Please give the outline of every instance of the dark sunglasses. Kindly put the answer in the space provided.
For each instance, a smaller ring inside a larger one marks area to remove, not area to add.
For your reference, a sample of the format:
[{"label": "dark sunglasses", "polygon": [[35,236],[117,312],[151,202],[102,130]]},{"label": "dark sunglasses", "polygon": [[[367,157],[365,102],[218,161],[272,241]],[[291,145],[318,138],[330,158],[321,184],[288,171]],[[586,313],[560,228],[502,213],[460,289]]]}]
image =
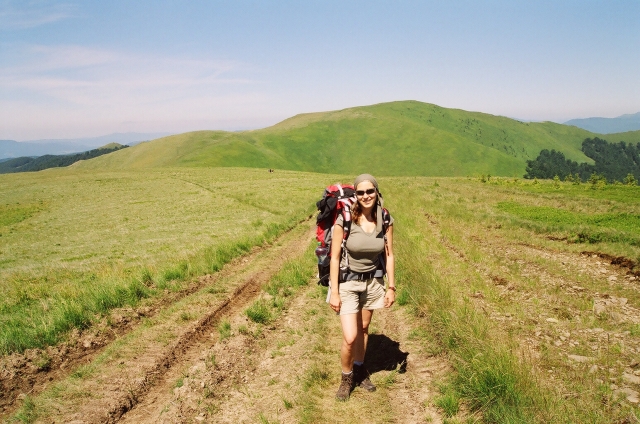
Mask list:
[{"label": "dark sunglasses", "polygon": [[367,195],[371,195],[375,193],[377,189],[373,188],[369,188],[371,189],[363,190],[357,190],[355,191],[356,195],[360,197],[365,195],[365,192]]}]

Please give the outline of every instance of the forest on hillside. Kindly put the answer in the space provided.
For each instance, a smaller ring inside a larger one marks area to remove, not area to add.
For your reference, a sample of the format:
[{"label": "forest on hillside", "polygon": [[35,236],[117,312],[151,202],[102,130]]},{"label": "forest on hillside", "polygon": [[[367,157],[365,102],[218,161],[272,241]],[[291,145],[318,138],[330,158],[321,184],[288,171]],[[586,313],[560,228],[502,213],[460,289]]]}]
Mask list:
[{"label": "forest on hillside", "polygon": [[583,141],[581,149],[586,156],[594,160],[594,164],[580,163],[565,158],[564,153],[554,150],[543,149],[535,160],[528,160],[524,178],[531,179],[537,178],[544,179],[551,179],[557,177],[563,180],[585,181],[596,175],[600,178],[604,178],[610,182],[634,183],[640,179],[640,143],[635,144],[623,142],[611,143],[597,137],[592,139],[588,138]]},{"label": "forest on hillside", "polygon": [[0,162],[0,174],[23,172],[33,172],[51,168],[68,166],[81,160],[87,160],[128,147],[127,145],[121,145],[117,144],[116,146],[95,149],[80,153],[67,155],[45,155],[37,157],[20,157]]}]

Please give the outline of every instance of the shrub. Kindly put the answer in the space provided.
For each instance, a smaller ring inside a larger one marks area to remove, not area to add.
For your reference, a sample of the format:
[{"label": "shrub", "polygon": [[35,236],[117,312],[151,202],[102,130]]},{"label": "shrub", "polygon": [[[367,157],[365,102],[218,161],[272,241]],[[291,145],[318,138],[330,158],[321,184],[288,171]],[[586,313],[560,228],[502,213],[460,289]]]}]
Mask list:
[{"label": "shrub", "polygon": [[630,186],[635,186],[637,185],[637,181],[634,175],[630,173],[624,178],[623,183],[624,184]]}]

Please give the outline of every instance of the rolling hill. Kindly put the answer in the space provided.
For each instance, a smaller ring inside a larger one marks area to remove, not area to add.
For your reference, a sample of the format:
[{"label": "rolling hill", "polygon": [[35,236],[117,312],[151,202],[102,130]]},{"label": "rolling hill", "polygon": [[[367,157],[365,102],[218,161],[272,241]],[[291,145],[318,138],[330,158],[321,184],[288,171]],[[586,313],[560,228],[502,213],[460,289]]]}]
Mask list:
[{"label": "rolling hill", "polygon": [[415,101],[400,101],[334,111],[297,115],[265,129],[240,132],[208,131],[191,132],[158,139],[76,165],[82,169],[137,169],[154,167],[255,167],[317,172],[355,174],[366,171],[381,175],[459,176],[485,174],[520,177],[524,174],[527,160],[535,159],[541,149],[553,149],[563,152],[567,158],[580,162],[593,162],[580,151],[581,143],[585,138],[600,136],[610,141],[640,141],[640,131],[603,136],[575,127],[548,122],[538,123],[525,123],[512,119],[481,113],[445,108]]}]

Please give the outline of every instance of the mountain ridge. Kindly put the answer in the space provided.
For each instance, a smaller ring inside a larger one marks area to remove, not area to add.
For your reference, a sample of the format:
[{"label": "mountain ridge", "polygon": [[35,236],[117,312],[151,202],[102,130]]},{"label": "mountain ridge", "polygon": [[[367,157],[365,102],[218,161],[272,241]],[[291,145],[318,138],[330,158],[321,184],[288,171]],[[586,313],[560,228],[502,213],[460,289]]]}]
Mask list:
[{"label": "mountain ridge", "polygon": [[543,149],[560,151],[568,159],[581,163],[594,162],[580,150],[584,139],[598,137],[614,142],[620,141],[633,142],[640,141],[640,131],[618,134],[602,135],[575,127],[551,122],[532,123],[484,113],[445,108],[432,104],[410,100],[355,107],[332,111],[299,114],[263,129],[236,132],[218,131],[196,131],[164,137],[74,165],[75,169],[98,170],[127,170],[170,167],[235,167],[273,169],[310,172],[354,174],[368,172],[383,176],[445,176],[494,175],[520,178],[524,175],[528,160],[534,160]]},{"label": "mountain ridge", "polygon": [[596,117],[569,120],[564,123],[566,125],[572,125],[595,133],[606,134],[620,133],[640,130],[640,112],[633,114],[625,114],[614,118]]},{"label": "mountain ridge", "polygon": [[0,159],[14,158],[27,156],[32,157],[47,155],[61,155],[79,153],[98,148],[111,143],[134,145],[140,142],[159,138],[171,134],[163,132],[145,133],[127,132],[129,133],[114,133],[102,136],[70,139],[43,139],[23,141],[7,140],[0,140]]}]

